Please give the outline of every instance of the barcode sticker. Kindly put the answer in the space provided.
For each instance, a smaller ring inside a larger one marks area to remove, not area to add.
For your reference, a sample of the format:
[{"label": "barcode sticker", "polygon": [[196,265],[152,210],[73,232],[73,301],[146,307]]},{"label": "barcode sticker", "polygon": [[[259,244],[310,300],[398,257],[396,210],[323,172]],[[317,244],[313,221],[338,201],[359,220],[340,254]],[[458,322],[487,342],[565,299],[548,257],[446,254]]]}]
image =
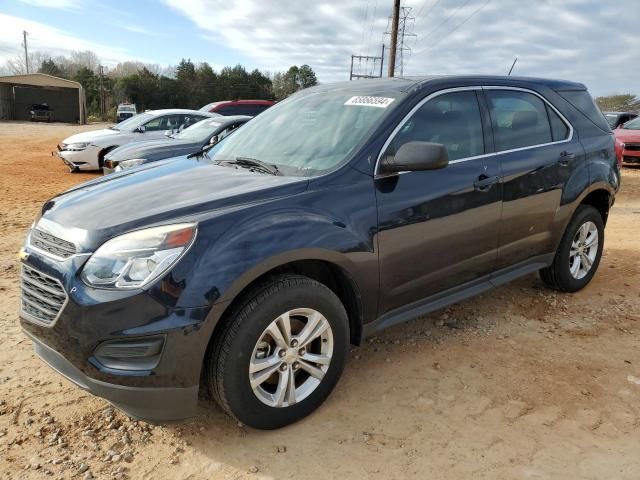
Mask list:
[{"label": "barcode sticker", "polygon": [[354,96],[347,100],[344,105],[373,106],[371,107],[385,108],[389,106],[394,100],[393,98],[370,96]]}]

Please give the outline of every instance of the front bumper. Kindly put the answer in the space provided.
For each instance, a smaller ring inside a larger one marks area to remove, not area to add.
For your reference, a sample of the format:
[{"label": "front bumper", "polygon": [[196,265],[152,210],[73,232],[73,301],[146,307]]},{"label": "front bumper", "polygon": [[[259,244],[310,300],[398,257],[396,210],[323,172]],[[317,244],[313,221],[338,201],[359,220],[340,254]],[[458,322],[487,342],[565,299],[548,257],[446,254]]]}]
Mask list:
[{"label": "front bumper", "polygon": [[622,156],[622,165],[640,165],[640,149],[630,150],[626,148],[622,150],[621,158]]},{"label": "front bumper", "polygon": [[86,375],[59,353],[25,330],[26,335],[33,341],[35,351],[38,356],[53,369],[84,390],[105,399],[132,417],[153,422],[159,422],[181,420],[197,415],[198,385],[186,388],[154,387],[149,388],[120,385],[94,379]]},{"label": "front bumper", "polygon": [[[110,291],[94,289],[85,285],[77,274],[89,256],[78,254],[61,261],[50,259],[26,245],[23,260],[24,264],[59,282],[68,297],[54,320],[48,323],[38,323],[25,312],[21,312],[20,319],[23,332],[33,340],[36,352],[45,362],[81,388],[105,399],[134,417],[157,422],[189,418],[196,413],[201,366],[217,317],[218,306],[184,308],[173,306],[172,294],[180,295],[174,278],[168,277],[147,290]],[[152,364],[141,366],[126,359],[118,365],[105,361],[99,350],[106,345],[148,341],[159,337],[163,339],[161,352]]]},{"label": "front bumper", "polygon": [[76,151],[62,150],[59,146],[57,151],[52,152],[52,155],[56,156],[62,160],[71,170],[99,170],[99,165],[98,158],[99,148],[95,146],[91,145],[84,150]]}]

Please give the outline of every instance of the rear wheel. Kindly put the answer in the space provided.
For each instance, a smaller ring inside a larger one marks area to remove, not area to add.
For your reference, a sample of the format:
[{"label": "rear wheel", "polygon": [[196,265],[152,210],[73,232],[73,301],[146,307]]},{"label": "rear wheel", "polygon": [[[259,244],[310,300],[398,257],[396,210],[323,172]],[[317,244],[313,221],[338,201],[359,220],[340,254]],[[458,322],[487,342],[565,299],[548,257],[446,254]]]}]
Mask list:
[{"label": "rear wheel", "polygon": [[256,428],[273,429],[295,422],[315,410],[328,396],[338,381],[344,366],[349,335],[346,311],[337,296],[325,286],[309,278],[297,275],[284,275],[274,277],[248,294],[245,301],[233,310],[222,330],[216,334],[205,365],[207,385],[211,394],[225,411],[243,423]]},{"label": "rear wheel", "polygon": [[582,205],[577,210],[565,232],[551,266],[540,271],[541,278],[549,287],[566,292],[575,292],[586,286],[594,276],[601,258],[604,241],[604,224],[600,212],[592,206]]}]

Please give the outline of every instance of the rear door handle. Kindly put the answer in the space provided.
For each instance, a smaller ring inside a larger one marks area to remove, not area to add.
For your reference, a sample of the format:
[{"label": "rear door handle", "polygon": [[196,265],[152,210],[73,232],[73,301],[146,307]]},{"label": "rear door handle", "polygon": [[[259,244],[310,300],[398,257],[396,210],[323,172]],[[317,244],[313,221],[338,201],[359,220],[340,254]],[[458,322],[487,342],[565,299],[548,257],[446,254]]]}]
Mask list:
[{"label": "rear door handle", "polygon": [[474,189],[478,191],[486,191],[490,190],[491,186],[499,181],[499,177],[495,176],[488,176],[482,173],[474,183]]},{"label": "rear door handle", "polygon": [[566,151],[562,151],[560,155],[558,162],[561,166],[568,166],[571,160],[575,159],[576,155],[575,153],[570,153]]}]

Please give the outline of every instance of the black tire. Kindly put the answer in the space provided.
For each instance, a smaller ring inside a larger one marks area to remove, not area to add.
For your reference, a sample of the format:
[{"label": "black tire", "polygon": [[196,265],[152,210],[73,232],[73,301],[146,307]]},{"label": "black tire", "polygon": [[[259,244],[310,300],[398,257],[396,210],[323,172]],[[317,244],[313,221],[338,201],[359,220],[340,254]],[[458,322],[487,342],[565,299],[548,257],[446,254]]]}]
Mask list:
[{"label": "black tire", "polygon": [[[214,335],[205,362],[205,381],[210,394],[227,413],[244,424],[259,429],[274,429],[296,422],[309,414],[322,404],[336,385],[343,371],[349,340],[349,327],[346,311],[337,296],[326,286],[307,277],[287,274],[275,276],[251,290],[226,318],[221,330]],[[313,309],[322,314],[330,324],[333,340],[333,352],[328,369],[316,388],[303,400],[290,406],[280,407],[269,406],[258,399],[249,382],[249,364],[256,345],[267,327],[277,318],[284,313],[297,308]]]},{"label": "black tire", "polygon": [[[544,283],[551,288],[564,292],[575,292],[582,289],[591,281],[597,270],[601,258],[604,242],[604,223],[601,215],[599,211],[593,207],[588,205],[580,205],[576,211],[571,221],[567,227],[555,255],[552,265],[544,269],[540,270],[540,276]],[[596,255],[591,267],[587,274],[583,277],[578,279],[573,276],[570,271],[570,252],[572,243],[580,227],[587,222],[593,222],[597,228],[598,236],[598,246]]]}]

